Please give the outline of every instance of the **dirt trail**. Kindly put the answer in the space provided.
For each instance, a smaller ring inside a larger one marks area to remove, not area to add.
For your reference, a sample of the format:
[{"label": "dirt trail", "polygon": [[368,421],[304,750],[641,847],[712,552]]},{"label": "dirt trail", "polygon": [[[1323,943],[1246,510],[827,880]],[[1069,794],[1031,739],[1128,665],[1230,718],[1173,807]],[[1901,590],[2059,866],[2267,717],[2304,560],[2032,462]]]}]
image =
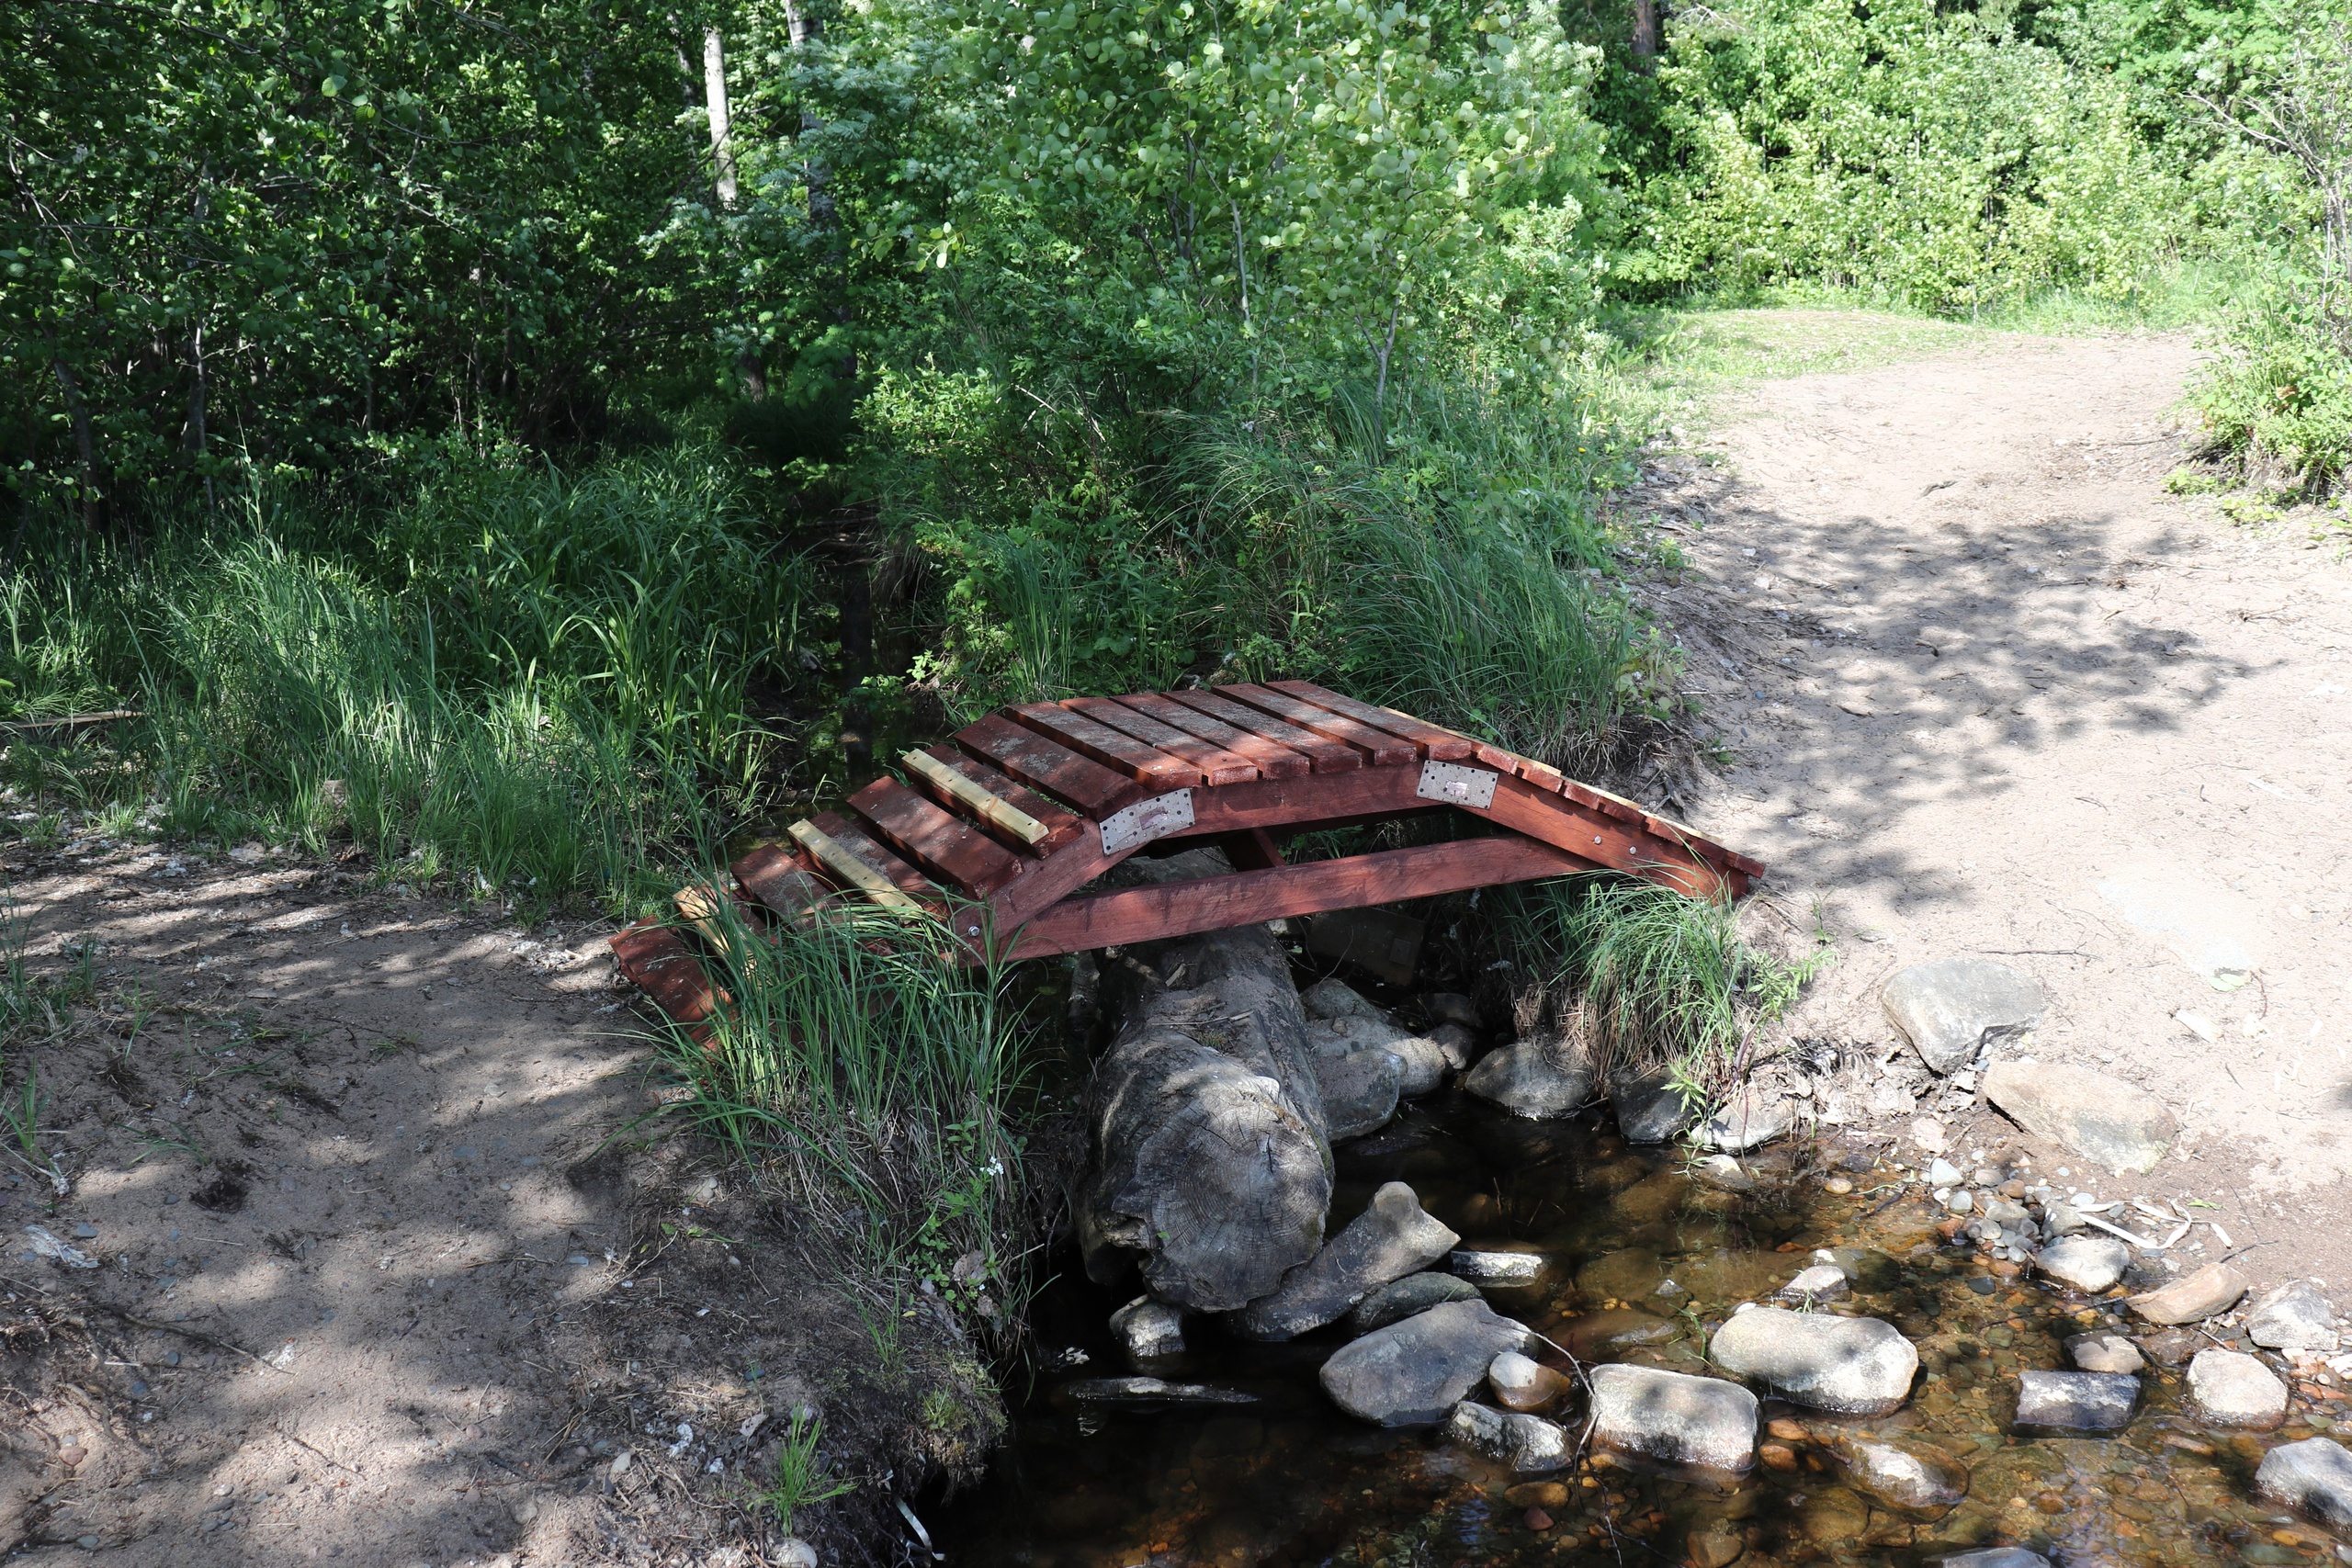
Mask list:
[{"label": "dirt trail", "polygon": [[[39,1143],[71,1179],[61,1197],[20,1157],[0,1158],[0,1547],[12,1562],[119,1564],[123,1568],[458,1568],[684,1562],[751,1568],[770,1557],[775,1522],[751,1501],[790,1411],[807,1402],[866,1453],[887,1450],[859,1426],[899,1420],[902,1397],[843,1397],[872,1344],[854,1307],[808,1278],[793,1237],[697,1141],[639,1126],[659,1099],[635,1012],[614,987],[605,921],[524,928],[258,848],[213,856],[86,840],[39,855],[17,844],[1,865],[31,971],[60,986],[80,974],[96,993],[53,998],[57,1028],[17,1037],[49,1094]],[[89,1258],[86,1270],[40,1258],[35,1225]]]},{"label": "dirt trail", "polygon": [[1764,386],[1718,434],[1712,461],[1677,464],[1642,493],[1679,532],[1692,569],[1657,602],[1690,649],[1688,684],[1736,758],[1690,807],[1698,826],[1769,861],[1777,907],[1802,926],[1820,898],[1841,960],[1794,1021],[1797,1033],[1884,1043],[1878,984],[1904,964],[1987,954],[2037,975],[2056,999],[2034,1052],[2116,1072],[2169,1100],[2188,1130],[2179,1150],[2133,1190],[2212,1201],[2257,1278],[2317,1274],[2352,1300],[2352,569],[2286,538],[2256,538],[2162,489],[2181,454],[2175,408],[2195,352],[2180,336],[2081,341],[2000,338],[1918,363]]}]

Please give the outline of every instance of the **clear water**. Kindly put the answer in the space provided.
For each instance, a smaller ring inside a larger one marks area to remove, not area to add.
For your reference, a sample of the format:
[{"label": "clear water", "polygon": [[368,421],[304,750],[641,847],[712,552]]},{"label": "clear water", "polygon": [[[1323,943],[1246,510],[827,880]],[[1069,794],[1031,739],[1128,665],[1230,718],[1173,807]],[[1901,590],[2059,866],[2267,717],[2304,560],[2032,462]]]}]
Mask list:
[{"label": "clear water", "polygon": [[[1928,1201],[1863,1157],[1820,1146],[1764,1152],[1758,1191],[1734,1195],[1692,1181],[1674,1151],[1626,1146],[1606,1122],[1521,1122],[1449,1096],[1412,1109],[1388,1129],[1340,1149],[1335,1230],[1385,1180],[1405,1179],[1466,1242],[1534,1243],[1556,1261],[1542,1285],[1490,1299],[1582,1357],[1702,1371],[1705,1333],[1737,1303],[1776,1290],[1823,1248],[1866,1248],[1850,1309],[1890,1319],[1919,1346],[1925,1376],[1904,1409],[1876,1421],[1837,1420],[1768,1400],[1764,1418],[1783,1423],[1770,1459],[1730,1491],[1591,1458],[1551,1478],[1558,1491],[1505,1496],[1522,1479],[1426,1431],[1381,1431],[1340,1414],[1321,1397],[1315,1369],[1348,1336],[1340,1327],[1279,1348],[1226,1343],[1194,1319],[1194,1350],[1178,1376],[1255,1393],[1251,1407],[1119,1412],[1075,1407],[1057,1392],[1075,1379],[1125,1374],[1105,1320],[1130,1293],[1087,1286],[1070,1258],[1039,1306],[1041,1361],[1012,1439],[986,1485],[951,1506],[933,1533],[951,1562],[980,1568],[1116,1568],[1330,1564],[1359,1568],[1483,1568],[1546,1563],[1921,1564],[1973,1546],[2025,1545],[2064,1565],[2352,1562],[2352,1547],[2252,1498],[2251,1477],[2267,1448],[2352,1422],[2352,1404],[2298,1394],[2287,1425],[2268,1434],[2218,1432],[2181,1412],[2181,1370],[2151,1364],[2140,1413],[2127,1431],[2107,1438],[2025,1437],[2011,1432],[2017,1371],[2066,1367],[2064,1338],[2090,1327],[2132,1327],[2097,1303],[1991,1272],[1984,1255],[1942,1240]],[[1940,1516],[1904,1511],[1855,1488],[1815,1436],[1871,1431],[1943,1450],[1968,1472],[1968,1496]],[[1831,1196],[1820,1183],[1834,1169],[1852,1181],[1851,1196]]]}]

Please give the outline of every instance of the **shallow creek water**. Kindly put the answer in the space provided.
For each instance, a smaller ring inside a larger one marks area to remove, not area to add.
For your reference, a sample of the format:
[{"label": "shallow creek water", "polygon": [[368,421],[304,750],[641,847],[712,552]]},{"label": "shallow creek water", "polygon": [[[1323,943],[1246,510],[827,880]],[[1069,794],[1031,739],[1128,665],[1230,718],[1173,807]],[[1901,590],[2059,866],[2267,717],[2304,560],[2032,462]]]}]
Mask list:
[{"label": "shallow creek water", "polygon": [[[1919,1347],[1923,1375],[1902,1410],[1873,1421],[1832,1417],[1767,1400],[1764,1462],[1735,1486],[1638,1471],[1601,1455],[1550,1477],[1521,1478],[1427,1430],[1382,1431],[1340,1414],[1320,1394],[1315,1370],[1349,1335],[1340,1325],[1287,1346],[1243,1346],[1191,1319],[1192,1355],[1156,1374],[1246,1392],[1256,1403],[1214,1408],[1117,1409],[1077,1404],[1067,1393],[1074,1380],[1127,1374],[1105,1320],[1131,1293],[1090,1287],[1069,1258],[1038,1305],[1042,1367],[989,1483],[947,1510],[936,1538],[951,1562],[991,1568],[1250,1568],[1297,1563],[1374,1568],[1494,1568],[1537,1563],[1920,1563],[1971,1547],[2024,1545],[2064,1565],[2352,1562],[2352,1548],[2252,1498],[2252,1474],[2267,1448],[2337,1427],[2352,1438],[2352,1405],[2298,1395],[2286,1426],[2263,1435],[2215,1431],[2182,1410],[2182,1368],[2151,1362],[2137,1418],[2110,1438],[2056,1438],[2013,1433],[2017,1371],[2065,1368],[2064,1337],[2092,1327],[2134,1330],[2105,1304],[1990,1272],[1988,1258],[1936,1234],[1930,1200],[1865,1153],[1834,1145],[1768,1150],[1750,1159],[1759,1188],[1736,1195],[1693,1181],[1675,1150],[1625,1145],[1606,1118],[1549,1123],[1521,1122],[1448,1094],[1410,1108],[1386,1129],[1340,1147],[1332,1232],[1363,1209],[1379,1183],[1401,1179],[1471,1247],[1508,1245],[1551,1259],[1538,1286],[1489,1293],[1494,1303],[1586,1361],[1626,1360],[1701,1373],[1707,1335],[1741,1302],[1764,1298],[1828,1247],[1855,1277],[1855,1297],[1828,1310],[1886,1317]],[[1863,1430],[1939,1449],[1969,1472],[1968,1496],[1939,1517],[1893,1507],[1854,1486],[1815,1438]],[[1851,1196],[1832,1196],[1821,1184],[1833,1172],[1851,1181]],[[1579,1429],[1575,1404],[1554,1416]]]}]

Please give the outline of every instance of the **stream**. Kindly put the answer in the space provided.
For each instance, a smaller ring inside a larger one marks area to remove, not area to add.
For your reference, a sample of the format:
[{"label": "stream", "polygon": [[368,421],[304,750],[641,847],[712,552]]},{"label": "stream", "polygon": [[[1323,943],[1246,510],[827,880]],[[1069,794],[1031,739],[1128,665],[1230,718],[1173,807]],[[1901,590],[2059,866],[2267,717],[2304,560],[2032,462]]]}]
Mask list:
[{"label": "stream", "polygon": [[[1826,1248],[1853,1278],[1854,1298],[1831,1309],[1887,1318],[1918,1346],[1923,1374],[1894,1416],[1860,1421],[1765,1400],[1758,1466],[1731,1489],[1589,1453],[1553,1476],[1521,1477],[1427,1429],[1381,1430],[1333,1408],[1315,1381],[1319,1362],[1350,1337],[1341,1324],[1285,1345],[1243,1345],[1191,1318],[1191,1355],[1156,1375],[1247,1393],[1246,1405],[1129,1407],[1072,1399],[1084,1381],[1128,1374],[1105,1321],[1133,1292],[1093,1288],[1068,1256],[1035,1306],[1039,1364],[988,1483],[946,1508],[933,1532],[949,1562],[972,1568],[1243,1568],[1298,1564],[1376,1568],[1489,1568],[1534,1563],[1923,1564],[1968,1549],[2021,1545],[2061,1565],[2352,1562],[2352,1547],[2252,1497],[2252,1473],[2269,1447],[2333,1429],[2352,1435],[2352,1404],[2306,1384],[2282,1427],[2256,1435],[2213,1429],[2183,1411],[2182,1361],[2199,1345],[2237,1341],[2123,1321],[2119,1292],[2097,1303],[2023,1274],[2003,1277],[1973,1246],[1944,1241],[1928,1193],[1858,1141],[1786,1142],[1747,1156],[1755,1190],[1728,1192],[1693,1179],[1678,1147],[1626,1145],[1605,1111],[1562,1122],[1521,1121],[1449,1090],[1405,1109],[1388,1127],[1335,1148],[1338,1187],[1327,1235],[1363,1210],[1380,1183],[1401,1179],[1471,1246],[1541,1251],[1549,1262],[1536,1285],[1487,1292],[1492,1303],[1586,1362],[1621,1360],[1702,1373],[1707,1334],[1740,1303],[1765,1299]],[[2151,1350],[2138,1413],[2125,1431],[2095,1438],[2013,1433],[2018,1371],[2066,1368],[2065,1337],[2107,1327],[2132,1333]],[[1939,1450],[1967,1471],[1967,1496],[1939,1515],[1895,1507],[1852,1484],[1819,1438],[1860,1430]]]}]

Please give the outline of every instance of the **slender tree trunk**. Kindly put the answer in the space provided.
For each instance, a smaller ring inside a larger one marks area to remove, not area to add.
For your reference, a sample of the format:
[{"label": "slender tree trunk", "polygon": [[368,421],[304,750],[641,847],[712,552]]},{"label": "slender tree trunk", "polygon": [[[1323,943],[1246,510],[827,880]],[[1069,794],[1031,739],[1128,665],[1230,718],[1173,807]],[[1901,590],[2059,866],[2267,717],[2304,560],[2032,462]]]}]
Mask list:
[{"label": "slender tree trunk", "polygon": [[705,28],[703,60],[705,103],[714,165],[716,192],[720,208],[730,210],[738,204],[739,189],[735,155],[731,141],[731,124],[726,82],[725,56],[722,35],[714,24]]},{"label": "slender tree trunk", "polygon": [[66,399],[82,471],[84,484],[83,503],[85,527],[95,534],[102,528],[105,519],[105,499],[99,484],[95,437],[88,410],[74,375],[57,347],[54,331],[50,333],[52,368]]},{"label": "slender tree trunk", "polygon": [[1631,53],[1639,60],[1654,59],[1659,52],[1661,40],[1657,0],[1632,0]]}]

